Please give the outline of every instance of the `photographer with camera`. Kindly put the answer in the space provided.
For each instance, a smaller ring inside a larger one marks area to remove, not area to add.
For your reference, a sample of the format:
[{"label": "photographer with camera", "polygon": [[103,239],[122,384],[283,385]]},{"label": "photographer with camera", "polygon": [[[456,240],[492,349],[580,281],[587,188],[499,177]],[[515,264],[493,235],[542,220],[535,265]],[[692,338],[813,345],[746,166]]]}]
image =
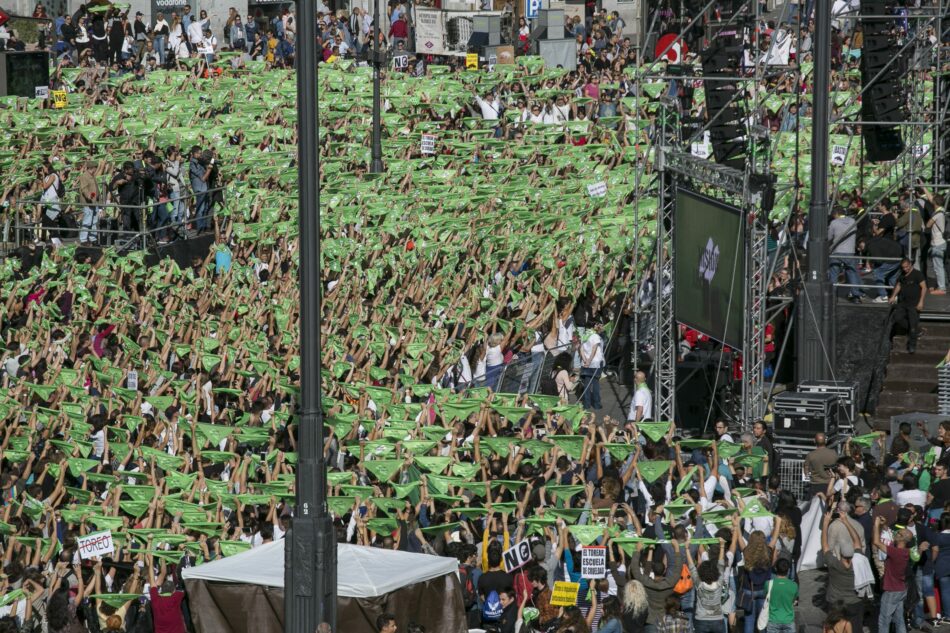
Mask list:
[{"label": "photographer with camera", "polygon": [[[145,150],[140,161],[135,161],[135,166],[144,176],[144,198],[152,200],[154,204],[152,213],[148,220],[149,227],[153,229],[159,229],[168,225],[170,216],[168,210],[166,190],[168,181],[163,162],[152,150]],[[160,241],[166,241],[164,236],[160,231],[157,237]],[[161,201],[166,198],[165,202]]]},{"label": "photographer with camera", "polygon": [[189,174],[190,183],[195,196],[194,216],[196,220],[196,230],[200,233],[207,229],[211,206],[211,199],[208,191],[210,187],[209,182],[213,172],[215,160],[211,157],[209,152],[203,152],[199,146],[193,146],[190,153]]},{"label": "photographer with camera", "polygon": [[109,184],[109,189],[112,194],[112,201],[119,206],[119,225],[123,231],[133,231],[137,232],[141,230],[140,211],[136,206],[142,204],[144,196],[144,179],[141,171],[137,171],[133,162],[125,160],[120,171],[115,174]]}]

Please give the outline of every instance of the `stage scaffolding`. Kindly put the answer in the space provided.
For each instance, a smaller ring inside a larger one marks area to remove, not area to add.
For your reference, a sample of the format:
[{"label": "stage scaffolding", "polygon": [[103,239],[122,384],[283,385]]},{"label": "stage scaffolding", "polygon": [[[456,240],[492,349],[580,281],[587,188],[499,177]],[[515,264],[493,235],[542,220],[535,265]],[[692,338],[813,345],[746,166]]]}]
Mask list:
[{"label": "stage scaffolding", "polygon": [[[727,81],[737,84],[736,99],[741,99],[749,116],[748,158],[743,172],[690,154],[691,144],[702,141],[713,120],[689,129],[673,123],[687,115],[674,97],[663,101],[655,129],[658,195],[657,232],[654,276],[655,300],[650,307],[656,327],[652,337],[656,420],[675,420],[675,368],[678,338],[673,301],[673,212],[678,182],[742,207],[747,215],[747,277],[744,290],[745,312],[741,408],[732,426],[745,430],[765,415],[771,390],[765,378],[764,329],[792,299],[769,297],[768,288],[778,262],[768,254],[770,199],[763,207],[763,193],[772,189],[768,197],[797,199],[809,178],[800,162],[802,123],[795,125],[794,176],[789,180],[771,172],[773,144],[765,124],[765,81],[792,70],[795,74],[795,86],[802,86],[803,72],[800,62],[791,69],[767,64],[775,50],[775,39],[764,51],[757,26],[770,20],[789,34],[801,61],[802,29],[794,13],[801,6],[785,2],[766,15],[757,0],[737,3],[736,12],[714,26],[721,28],[737,27],[756,55],[752,65],[736,71],[736,76],[704,78],[694,66],[678,66],[675,72],[655,66],[636,77],[638,96],[643,82],[662,80],[690,84],[700,81]],[[831,128],[849,135],[849,144],[857,142],[861,157],[861,193],[878,190],[874,199],[864,199],[869,210],[901,189],[924,182],[932,189],[950,189],[950,50],[941,43],[949,39],[946,15],[950,0],[939,0],[927,6],[907,9],[906,15],[886,16],[906,21],[908,27],[892,63],[905,64],[907,120],[898,124],[906,147],[891,164],[885,187],[882,178],[864,183],[865,152],[860,125],[889,125],[881,122],[860,120],[860,112],[850,121],[847,114],[832,115]],[[717,0],[710,0],[679,30],[681,38],[698,23],[706,23]],[[855,24],[868,17],[857,12],[835,15],[840,24]],[[656,13],[649,23],[645,41],[655,41],[658,26]],[[859,93],[837,107],[842,113],[858,102]],[[837,197],[840,180],[832,171],[833,200]],[[796,90],[799,114],[803,99],[801,90]],[[709,45],[704,32],[703,47]],[[680,2],[681,19],[685,3]]]}]

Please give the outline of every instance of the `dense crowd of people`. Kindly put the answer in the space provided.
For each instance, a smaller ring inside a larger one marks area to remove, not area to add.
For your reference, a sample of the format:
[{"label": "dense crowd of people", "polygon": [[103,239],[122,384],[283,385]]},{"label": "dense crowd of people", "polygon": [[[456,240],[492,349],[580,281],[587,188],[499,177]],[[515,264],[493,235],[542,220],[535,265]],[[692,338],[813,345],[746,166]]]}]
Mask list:
[{"label": "dense crowd of people", "polygon": [[[321,41],[332,43],[320,73],[324,283],[324,402],[331,511],[339,542],[457,557],[468,622],[502,631],[698,633],[795,629],[799,572],[819,564],[828,568],[826,631],[859,633],[880,588],[878,630],[942,621],[934,593],[950,590],[946,462],[950,428],[941,427],[933,448],[912,445],[908,427],[887,446],[879,436],[859,436],[833,450],[822,436],[806,462],[807,492],[779,477],[781,460],[763,420],[745,434],[718,420],[713,437],[685,438],[656,415],[643,374],[624,420],[602,415],[598,385],[620,318],[648,293],[656,208],[653,155],[662,96],[677,97],[690,115],[703,115],[703,89],[695,82],[649,80],[613,14],[570,24],[581,54],[577,71],[549,68],[529,55],[481,74],[419,55],[406,73],[390,72],[384,84],[385,175],[369,174],[370,69],[355,63],[373,27],[362,13],[330,17],[322,12]],[[295,91],[292,13],[266,25],[232,14],[222,40],[239,56],[222,55],[202,16],[174,15],[165,23],[88,9],[53,22],[50,45],[59,55],[50,88],[68,90],[67,105],[0,99],[6,146],[0,150],[2,218],[23,230],[27,241],[3,266],[0,501],[0,631],[183,631],[192,625],[180,570],[284,538],[293,512],[297,386]],[[756,111],[772,131],[775,169],[784,183],[773,217],[776,259],[806,235],[807,164],[794,150],[807,142],[810,50],[802,44],[790,53],[792,72],[766,76]],[[167,258],[148,268],[143,251],[93,253],[72,243],[114,245],[114,236],[147,231],[160,243],[207,231],[215,237],[212,251],[183,264]],[[855,151],[837,173],[841,208],[864,209],[901,177],[887,166],[862,166]],[[860,87],[853,38],[834,73],[839,92],[855,95]],[[598,544],[608,548],[607,573],[582,579],[582,547]],[[103,557],[85,557],[79,545],[86,535],[109,530],[116,549]],[[527,539],[534,559],[518,570],[506,571],[502,552]],[[558,581],[579,582],[575,606],[552,606],[551,592]],[[391,6],[387,35],[398,48],[408,12]],[[923,189],[907,200],[929,202],[928,230],[942,202]],[[789,256],[776,268],[775,286],[782,287],[794,265]],[[670,27],[683,19],[666,6],[656,16]],[[408,625],[381,614],[380,630]],[[834,105],[835,116],[854,116],[844,99]],[[683,330],[683,347],[697,344],[697,333]],[[421,134],[437,137],[424,153]]]}]

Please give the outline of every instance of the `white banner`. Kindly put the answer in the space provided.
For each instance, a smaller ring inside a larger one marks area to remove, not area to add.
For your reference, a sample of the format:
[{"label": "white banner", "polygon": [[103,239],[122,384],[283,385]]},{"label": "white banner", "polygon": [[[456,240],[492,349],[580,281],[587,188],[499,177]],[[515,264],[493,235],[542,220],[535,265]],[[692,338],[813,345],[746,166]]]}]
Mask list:
[{"label": "white banner", "polygon": [[98,532],[77,538],[77,544],[79,548],[80,558],[84,560],[95,557],[101,557],[114,552],[114,544],[111,531],[106,531]]},{"label": "white banner", "polygon": [[469,52],[468,43],[474,31],[474,17],[478,15],[500,16],[501,12],[469,11],[444,11],[433,9],[417,7],[415,27],[416,54],[464,56]]},{"label": "white banner", "polygon": [[592,197],[602,197],[606,195],[607,191],[607,187],[605,182],[601,181],[596,183],[590,184],[587,187],[588,194]]}]

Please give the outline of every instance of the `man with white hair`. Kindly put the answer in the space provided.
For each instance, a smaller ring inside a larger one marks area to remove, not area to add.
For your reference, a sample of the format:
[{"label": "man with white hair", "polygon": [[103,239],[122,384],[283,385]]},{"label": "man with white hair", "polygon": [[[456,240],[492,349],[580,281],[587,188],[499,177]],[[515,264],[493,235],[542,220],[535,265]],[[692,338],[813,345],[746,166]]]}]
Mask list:
[{"label": "man with white hair", "polygon": [[858,551],[867,552],[867,545],[863,526],[850,515],[852,508],[851,504],[843,500],[837,503],[836,510],[838,520],[833,522],[829,527],[828,542],[832,552],[836,557],[841,558],[841,552],[853,543],[849,527],[844,524],[849,523],[851,529],[857,534],[860,545]]}]

